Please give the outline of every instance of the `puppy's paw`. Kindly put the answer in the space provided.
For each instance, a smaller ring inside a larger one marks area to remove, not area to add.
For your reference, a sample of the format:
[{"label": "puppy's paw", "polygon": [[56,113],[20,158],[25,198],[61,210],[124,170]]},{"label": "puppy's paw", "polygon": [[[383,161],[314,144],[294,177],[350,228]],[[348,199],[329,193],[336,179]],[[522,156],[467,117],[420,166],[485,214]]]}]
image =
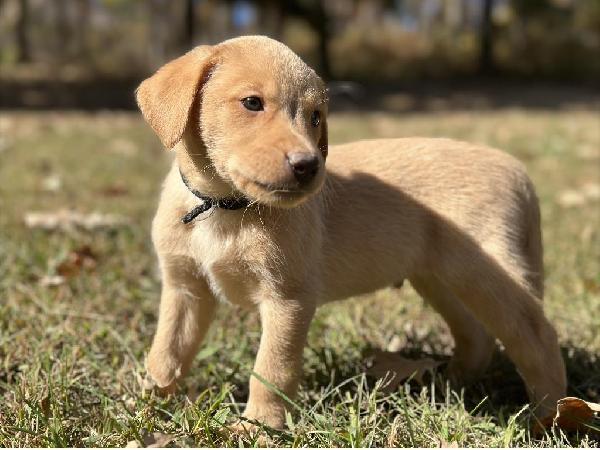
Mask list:
[{"label": "puppy's paw", "polygon": [[261,447],[267,447],[271,446],[272,441],[264,429],[244,419],[241,419],[236,422],[228,426],[223,430],[223,434],[229,438],[236,437],[240,437],[247,440],[253,441]]},{"label": "puppy's paw", "polygon": [[226,430],[230,433],[241,436],[246,437],[252,437],[260,433],[260,428],[256,425],[242,419],[241,419],[236,422],[226,427]]},{"label": "puppy's paw", "polygon": [[181,365],[172,357],[163,353],[159,353],[151,351],[146,361],[146,368],[147,372],[146,381],[146,385],[161,395],[167,395],[172,394],[176,391],[177,381],[181,375]]},{"label": "puppy's paw", "polygon": [[141,383],[142,390],[146,392],[154,392],[163,397],[170,395],[175,393],[177,389],[177,384],[178,383],[174,382],[169,385],[165,387],[159,387],[150,374],[147,372]]},{"label": "puppy's paw", "polygon": [[272,402],[258,404],[249,402],[242,416],[246,421],[247,424],[256,423],[262,424],[268,428],[275,430],[283,430],[285,427],[285,415],[286,415],[284,406],[278,403]]}]

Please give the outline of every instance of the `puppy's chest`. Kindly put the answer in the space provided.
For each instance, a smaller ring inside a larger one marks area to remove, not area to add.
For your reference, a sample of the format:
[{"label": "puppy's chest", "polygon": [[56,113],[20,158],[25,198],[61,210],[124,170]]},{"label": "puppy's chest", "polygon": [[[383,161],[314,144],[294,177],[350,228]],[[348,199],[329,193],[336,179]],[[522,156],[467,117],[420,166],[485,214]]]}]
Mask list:
[{"label": "puppy's chest", "polygon": [[194,230],[191,241],[193,255],[209,284],[214,295],[221,300],[242,306],[248,306],[258,303],[265,288],[272,283],[273,277],[272,262],[275,258],[273,254],[274,250],[268,238],[260,231],[252,228],[233,233],[223,233],[216,230],[206,229]]}]

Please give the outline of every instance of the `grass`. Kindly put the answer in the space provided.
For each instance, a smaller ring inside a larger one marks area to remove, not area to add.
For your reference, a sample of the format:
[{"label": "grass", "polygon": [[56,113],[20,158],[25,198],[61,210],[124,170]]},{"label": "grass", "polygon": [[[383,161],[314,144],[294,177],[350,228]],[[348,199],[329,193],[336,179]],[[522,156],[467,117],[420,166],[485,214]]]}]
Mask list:
[{"label": "grass", "polygon": [[[257,314],[224,305],[180,393],[167,399],[142,390],[143,363],[156,323],[160,287],[149,237],[150,222],[169,157],[136,113],[13,113],[0,113],[0,446],[121,446],[157,431],[175,436],[171,445],[224,446],[254,446],[256,442],[221,435],[222,424],[238,416],[247,395],[247,383],[260,334]],[[512,365],[500,354],[481,381],[459,392],[451,391],[440,374],[424,386],[408,383],[392,394],[382,392],[380,383],[364,377],[365,362],[373,348],[400,347],[408,356],[430,355],[443,360],[451,354],[452,340],[443,323],[406,284],[401,290],[390,288],[362,298],[322,307],[314,320],[305,354],[305,375],[287,432],[270,432],[274,445],[327,447],[374,446],[599,446],[591,436],[566,436],[557,431],[535,440],[529,433],[525,391]],[[537,186],[542,204],[547,273],[546,311],[558,329],[569,373],[569,394],[599,402],[600,398],[600,207],[591,194],[574,203],[562,200],[564,191],[599,185],[600,133],[597,111],[582,108],[574,110],[520,110],[437,112],[396,115],[388,113],[338,113],[329,118],[332,143],[374,136],[447,136],[495,145],[516,155],[526,163]],[[27,211],[53,211],[66,207],[126,215],[130,224],[113,230],[54,232],[25,228],[22,220]],[[69,254],[85,245],[93,251],[94,263],[51,288],[40,281],[60,270]]]}]

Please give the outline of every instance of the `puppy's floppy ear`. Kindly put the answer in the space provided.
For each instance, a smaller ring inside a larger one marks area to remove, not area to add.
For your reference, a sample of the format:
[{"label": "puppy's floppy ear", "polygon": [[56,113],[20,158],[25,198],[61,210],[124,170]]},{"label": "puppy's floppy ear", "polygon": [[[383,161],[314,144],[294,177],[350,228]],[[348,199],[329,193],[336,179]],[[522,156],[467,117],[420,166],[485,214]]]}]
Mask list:
[{"label": "puppy's floppy ear", "polygon": [[212,59],[214,53],[212,46],[199,46],[182,56],[164,65],[152,76],[142,82],[136,91],[136,99],[139,107],[145,119],[156,133],[165,147],[169,150],[180,141],[187,125],[191,109],[203,81],[213,64]]}]

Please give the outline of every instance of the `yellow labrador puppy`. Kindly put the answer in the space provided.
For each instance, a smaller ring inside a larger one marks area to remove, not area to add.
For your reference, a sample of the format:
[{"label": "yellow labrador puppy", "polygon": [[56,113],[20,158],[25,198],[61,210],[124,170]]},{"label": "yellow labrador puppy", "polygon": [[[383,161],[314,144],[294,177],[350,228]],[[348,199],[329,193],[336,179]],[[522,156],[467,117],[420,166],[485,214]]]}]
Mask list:
[{"label": "yellow labrador puppy", "polygon": [[495,346],[494,338],[500,339],[528,387],[532,402],[546,412],[565,394],[566,377],[555,331],[542,311],[543,275],[539,209],[534,189],[522,165],[507,154],[485,147],[444,139],[417,138],[373,140],[329,147],[327,140],[327,94],[322,80],[289,47],[265,37],[251,36],[232,39],[215,46],[201,46],[165,65],[138,87],[137,100],[143,115],[167,148],[177,154],[165,182],[152,233],[162,272],[162,297],[156,334],[147,361],[147,370],[157,385],[168,393],[189,368],[221,300],[259,309],[263,332],[254,370],[264,381],[252,376],[245,416],[276,428],[284,426],[286,402],[268,384],[291,396],[295,395],[301,374],[303,345],[317,305],[373,291],[406,279],[446,319],[455,340],[455,353],[450,365],[451,376],[468,379],[485,371]]}]

